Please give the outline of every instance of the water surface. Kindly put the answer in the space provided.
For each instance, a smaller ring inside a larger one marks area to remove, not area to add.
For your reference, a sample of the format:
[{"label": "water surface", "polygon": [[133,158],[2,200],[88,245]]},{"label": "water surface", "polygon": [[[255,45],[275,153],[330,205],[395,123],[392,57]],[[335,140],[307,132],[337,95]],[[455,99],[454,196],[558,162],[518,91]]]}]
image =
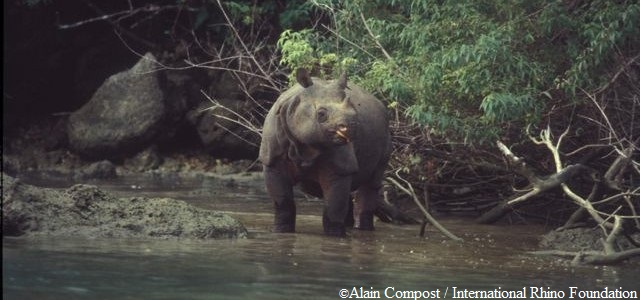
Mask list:
[{"label": "water surface", "polygon": [[[261,183],[254,180],[233,180],[202,177],[175,179],[129,178],[91,183],[122,196],[149,196],[181,199],[200,207],[227,211],[244,223],[250,232],[250,239],[199,241],[184,240],[62,239],[29,239],[3,238],[3,299],[339,299],[340,289],[376,291],[385,299],[384,291],[425,290],[447,290],[449,299],[453,287],[475,290],[518,290],[539,287],[547,290],[568,292],[571,285],[585,289],[620,288],[638,291],[640,272],[635,267],[623,265],[614,267],[570,267],[559,263],[554,259],[533,257],[525,251],[536,249],[537,237],[545,229],[532,225],[511,227],[476,225],[467,220],[455,219],[442,220],[445,227],[466,239],[464,243],[450,242],[433,229],[429,230],[427,238],[418,237],[419,226],[397,226],[377,222],[375,232],[352,231],[347,238],[324,237],[320,217],[322,203],[314,199],[299,198],[298,234],[275,234],[270,232],[272,217],[271,204],[265,195]],[[71,182],[24,178],[25,182],[62,188],[69,186]]]}]

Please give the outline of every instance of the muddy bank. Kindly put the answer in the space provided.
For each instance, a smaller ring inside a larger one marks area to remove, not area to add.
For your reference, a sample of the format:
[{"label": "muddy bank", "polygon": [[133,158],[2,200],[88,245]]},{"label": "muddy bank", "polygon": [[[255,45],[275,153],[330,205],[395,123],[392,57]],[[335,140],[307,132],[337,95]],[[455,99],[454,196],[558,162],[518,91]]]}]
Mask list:
[{"label": "muddy bank", "polygon": [[[541,236],[540,247],[542,249],[550,250],[573,251],[604,251],[604,246],[603,241],[607,238],[600,227],[595,226],[591,227],[574,228],[562,230],[553,230]],[[632,249],[636,247],[630,240],[636,241],[640,241],[640,234],[636,233],[628,236],[622,235],[616,239],[615,244],[619,250],[625,250]],[[639,263],[640,258],[636,258]]]},{"label": "muddy bank", "polygon": [[234,218],[219,212],[197,208],[182,201],[168,198],[157,198],[135,197],[118,198],[91,185],[77,184],[63,191],[53,189],[36,187],[25,184],[3,173],[2,177],[3,185],[2,205],[3,209],[3,221],[2,228],[4,236],[73,236],[89,238],[106,237],[133,237],[167,239],[172,238],[208,239],[213,238],[244,238],[247,234],[245,227]]}]

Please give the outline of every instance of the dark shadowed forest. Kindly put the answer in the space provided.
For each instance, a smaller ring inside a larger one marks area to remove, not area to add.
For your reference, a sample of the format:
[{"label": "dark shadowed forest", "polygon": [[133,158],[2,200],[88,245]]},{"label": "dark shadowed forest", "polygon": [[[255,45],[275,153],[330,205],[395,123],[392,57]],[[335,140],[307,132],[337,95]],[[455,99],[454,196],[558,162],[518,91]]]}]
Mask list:
[{"label": "dark shadowed forest", "polygon": [[[3,171],[13,175],[29,170],[89,168],[99,175],[116,168],[138,173],[165,167],[167,171],[209,170],[229,165],[239,169],[259,171],[258,152],[261,130],[266,113],[280,93],[295,83],[295,69],[306,68],[316,77],[332,79],[345,72],[350,80],[374,94],[387,107],[394,150],[385,175],[384,199],[378,217],[396,223],[418,222],[435,225],[452,238],[458,238],[436,222],[440,217],[465,216],[483,224],[544,224],[558,232],[588,227],[599,236],[597,251],[576,252],[551,250],[547,253],[593,264],[615,263],[640,255],[640,7],[639,1],[609,0],[508,1],[278,0],[185,0],[101,1],[17,0],[4,2],[3,137]],[[141,87],[132,98],[156,99],[146,86],[156,90],[161,102],[130,103],[113,123],[98,126],[90,114],[101,108],[83,108],[91,100],[112,93],[125,95]],[[111,75],[130,69],[158,74],[157,82],[133,82],[128,92],[101,88]],[[91,144],[85,131],[108,131],[124,124],[131,129],[144,128],[125,141]]]}]

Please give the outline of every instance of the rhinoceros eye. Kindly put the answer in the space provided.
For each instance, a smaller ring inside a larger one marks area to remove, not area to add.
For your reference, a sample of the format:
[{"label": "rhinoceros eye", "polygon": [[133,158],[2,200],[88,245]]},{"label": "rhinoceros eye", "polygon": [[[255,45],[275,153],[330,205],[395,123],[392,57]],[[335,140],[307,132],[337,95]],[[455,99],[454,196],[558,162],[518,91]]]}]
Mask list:
[{"label": "rhinoceros eye", "polygon": [[321,123],[323,123],[327,121],[328,117],[328,112],[326,108],[319,108],[317,111],[317,121]]}]

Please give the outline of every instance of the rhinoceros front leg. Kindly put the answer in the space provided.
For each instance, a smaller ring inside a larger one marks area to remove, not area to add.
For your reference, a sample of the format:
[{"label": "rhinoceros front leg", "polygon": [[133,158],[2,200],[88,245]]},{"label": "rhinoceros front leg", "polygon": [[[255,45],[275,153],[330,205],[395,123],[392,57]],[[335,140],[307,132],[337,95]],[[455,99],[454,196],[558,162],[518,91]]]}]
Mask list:
[{"label": "rhinoceros front leg", "polygon": [[330,176],[332,175],[322,178],[320,183],[322,188],[325,202],[325,207],[323,215],[323,225],[325,234],[333,236],[346,236],[345,224],[345,220],[349,211],[349,206],[351,201],[350,196],[351,180],[351,176]]},{"label": "rhinoceros front leg", "polygon": [[273,231],[282,233],[291,232],[295,232],[296,210],[293,194],[293,183],[290,177],[286,172],[285,167],[280,164],[277,164],[273,166],[264,166],[264,175],[267,192],[274,203],[275,210],[274,227]]}]

